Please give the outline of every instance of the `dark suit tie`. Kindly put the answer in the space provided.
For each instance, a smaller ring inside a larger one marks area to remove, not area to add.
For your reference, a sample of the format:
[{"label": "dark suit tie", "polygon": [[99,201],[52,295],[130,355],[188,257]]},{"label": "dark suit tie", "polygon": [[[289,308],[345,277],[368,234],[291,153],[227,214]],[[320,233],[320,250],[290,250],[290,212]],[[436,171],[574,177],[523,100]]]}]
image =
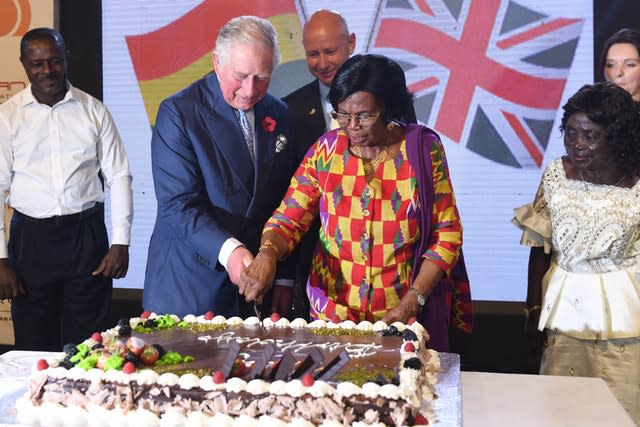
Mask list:
[{"label": "dark suit tie", "polygon": [[245,140],[252,162],[255,163],[254,142],[254,138],[252,130],[246,112],[243,110],[238,110],[238,115],[239,121]]}]

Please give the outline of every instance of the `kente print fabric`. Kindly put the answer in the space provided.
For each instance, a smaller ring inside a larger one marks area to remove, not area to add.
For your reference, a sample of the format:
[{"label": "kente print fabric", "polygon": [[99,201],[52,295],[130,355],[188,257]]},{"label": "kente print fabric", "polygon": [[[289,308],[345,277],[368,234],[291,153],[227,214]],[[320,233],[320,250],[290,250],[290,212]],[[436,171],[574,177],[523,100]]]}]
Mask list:
[{"label": "kente print fabric", "polygon": [[[347,135],[341,131],[335,130],[327,133],[310,149],[294,177],[284,200],[265,227],[283,234],[288,241],[290,251],[311,224],[316,213],[321,217],[321,226],[318,246],[314,254],[307,290],[311,305],[311,317],[332,320],[375,321],[381,319],[389,309],[396,305],[409,288],[411,279],[415,244],[419,236],[417,213],[419,205],[415,172],[407,160],[406,141],[402,142],[398,153],[381,163],[370,182],[366,181],[362,161],[349,151]],[[454,199],[448,171],[443,160],[442,144],[434,143],[430,153],[432,162],[435,192],[432,223],[432,243],[423,256],[433,261],[448,274],[457,260],[461,226]]]}]

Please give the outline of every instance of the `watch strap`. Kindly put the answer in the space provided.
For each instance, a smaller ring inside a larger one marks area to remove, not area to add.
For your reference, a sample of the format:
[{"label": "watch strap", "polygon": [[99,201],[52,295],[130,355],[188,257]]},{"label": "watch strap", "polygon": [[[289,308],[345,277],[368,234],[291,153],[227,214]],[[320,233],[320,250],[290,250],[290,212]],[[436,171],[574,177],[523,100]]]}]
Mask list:
[{"label": "watch strap", "polygon": [[424,306],[426,302],[426,298],[415,288],[412,285],[409,290],[416,296],[418,303],[420,306]]}]

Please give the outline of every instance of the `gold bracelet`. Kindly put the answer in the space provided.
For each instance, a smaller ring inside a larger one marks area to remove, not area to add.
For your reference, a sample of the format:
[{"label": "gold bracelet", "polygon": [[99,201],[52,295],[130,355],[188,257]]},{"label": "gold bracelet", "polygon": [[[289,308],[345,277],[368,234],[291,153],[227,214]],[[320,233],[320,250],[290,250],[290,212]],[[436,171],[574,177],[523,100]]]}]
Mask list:
[{"label": "gold bracelet", "polygon": [[262,251],[264,249],[272,249],[274,252],[276,256],[276,260],[279,259],[279,251],[277,247],[271,240],[268,239],[261,243],[261,245],[258,251]]},{"label": "gold bracelet", "polygon": [[529,308],[525,308],[523,309],[523,313],[526,318],[529,318],[531,313],[538,310],[541,310],[542,306],[540,305],[535,305]]}]

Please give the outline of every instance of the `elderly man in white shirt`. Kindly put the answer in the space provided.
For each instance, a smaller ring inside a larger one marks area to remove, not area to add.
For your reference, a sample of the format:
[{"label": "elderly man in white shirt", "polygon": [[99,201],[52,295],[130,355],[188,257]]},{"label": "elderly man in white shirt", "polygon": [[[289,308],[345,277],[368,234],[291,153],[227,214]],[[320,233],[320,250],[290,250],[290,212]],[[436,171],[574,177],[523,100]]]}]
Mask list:
[{"label": "elderly man in white shirt", "polygon": [[[93,332],[105,329],[110,321],[112,279],[124,277],[128,269],[132,203],[131,175],[125,150],[112,118],[104,104],[68,83],[65,43],[58,31],[40,27],[26,33],[21,42],[20,59],[31,84],[0,106],[0,207],[3,213],[6,204],[14,208],[10,239],[7,246],[3,222],[0,231],[0,299],[11,298],[16,347],[22,349],[59,351],[65,343],[82,341]],[[111,197],[112,243],[110,247],[104,221],[104,185],[110,189]]]}]

